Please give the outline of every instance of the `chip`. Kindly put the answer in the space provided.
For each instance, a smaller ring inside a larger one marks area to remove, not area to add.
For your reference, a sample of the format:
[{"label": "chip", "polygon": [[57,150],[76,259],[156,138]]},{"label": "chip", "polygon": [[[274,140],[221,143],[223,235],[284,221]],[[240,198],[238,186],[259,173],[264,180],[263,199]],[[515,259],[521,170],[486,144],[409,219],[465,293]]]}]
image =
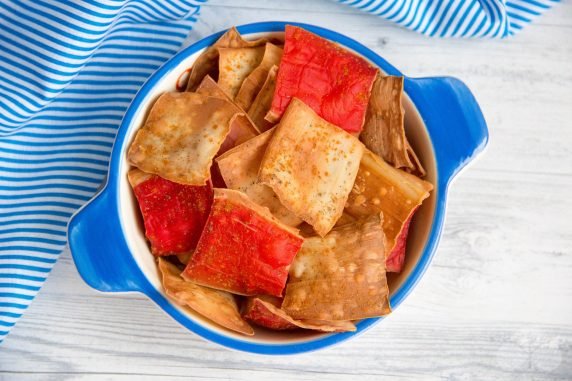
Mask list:
[{"label": "chip", "polygon": [[269,72],[272,67],[279,64],[283,53],[283,49],[271,43],[266,43],[263,57],[258,67],[257,67],[245,78],[235,99],[236,103],[244,110],[248,110],[257,95],[260,91],[267,78]]},{"label": "chip", "polygon": [[287,330],[299,328],[315,330],[325,332],[339,332],[356,331],[355,325],[349,321],[331,321],[309,320],[296,320],[292,318],[280,308],[281,299],[265,296],[249,297],[242,317],[257,325],[276,330]]},{"label": "chip", "polygon": [[396,244],[396,240],[413,211],[428,197],[433,187],[430,183],[399,169],[395,168],[367,149],[363,156],[355,183],[347,201],[345,212],[359,219],[374,214],[383,213],[383,228],[387,239],[386,250],[386,258],[389,256]]},{"label": "chip", "polygon": [[172,298],[180,305],[186,306],[216,323],[228,329],[250,336],[254,334],[254,331],[250,325],[241,318],[237,303],[233,296],[229,293],[204,287],[185,280],[180,276],[181,271],[173,264],[162,258],[158,258],[158,265],[161,275],[163,287],[167,295]]},{"label": "chip", "polygon": [[264,294],[281,296],[287,279],[289,266],[302,244],[303,240],[296,230],[282,223],[272,216],[267,208],[257,205],[241,192],[228,189],[215,189],[213,205],[205,227],[196,249],[183,273],[183,277],[201,285],[244,295],[253,295]]},{"label": "chip", "polygon": [[377,71],[363,59],[334,43],[296,26],[287,25],[285,32],[285,42],[283,55],[278,71],[276,88],[271,109],[267,116],[268,120],[274,122],[278,121],[287,108],[291,100],[295,97],[300,99],[314,110],[323,118],[333,124],[349,132],[361,132],[363,124],[370,93]]},{"label": "chip", "polygon": [[278,68],[277,66],[273,66],[269,71],[266,79],[259,92],[248,110],[248,115],[250,116],[254,123],[260,131],[265,131],[271,128],[276,124],[265,119],[265,117],[271,107],[276,83],[276,75]]},{"label": "chip", "polygon": [[386,259],[386,268],[387,272],[396,272],[398,273],[402,271],[405,260],[406,251],[406,247],[410,224],[413,217],[417,208],[412,211],[412,213],[404,223],[400,233],[396,239],[395,245],[389,254]]},{"label": "chip", "polygon": [[159,256],[188,253],[195,249],[210,211],[213,195],[212,187],[209,183],[203,186],[192,186],[175,183],[155,175],[148,174],[138,169],[131,169],[128,174],[129,181],[133,189],[143,217],[145,234],[151,245],[152,254]]},{"label": "chip", "polygon": [[139,129],[128,151],[128,159],[133,165],[146,172],[158,175],[164,178],[178,183],[190,185],[205,185],[210,176],[209,172],[213,158],[228,135],[233,119],[239,115],[237,107],[226,100],[194,93],[185,92],[183,93],[166,93],[160,96],[152,108],[143,127]]},{"label": "chip", "polygon": [[395,167],[424,176],[425,172],[405,135],[404,118],[404,111],[402,105],[403,83],[403,77],[383,76],[379,72],[374,83],[369,102],[363,131],[359,137],[367,148]]},{"label": "chip", "polygon": [[384,236],[381,226],[381,217],[373,215],[364,220],[337,227],[324,237],[314,237],[306,238],[300,251],[290,267],[289,277],[282,309],[294,319],[343,320],[354,320],[385,315],[391,312],[389,301],[389,291],[386,278],[384,246]]},{"label": "chip", "polygon": [[261,62],[264,54],[265,47],[257,47],[253,48],[219,48],[219,73],[218,84],[232,100],[235,98],[243,82]]},{"label": "chip", "polygon": [[[230,126],[230,130],[226,138],[220,147],[217,156],[240,144],[258,135],[258,131],[249,116],[245,114],[240,114],[233,119]],[[230,99],[225,93],[211,77],[207,75],[203,80],[195,92],[205,95],[217,97],[231,101]],[[244,113],[243,110],[237,107],[237,113]]]},{"label": "chip", "polygon": [[319,117],[313,110],[298,99],[293,99],[285,113],[270,142],[263,159],[258,179],[271,187],[278,196],[282,204],[297,216],[311,225],[319,235],[324,236],[329,232],[341,215],[357,174],[364,147],[358,139]]},{"label": "chip", "polygon": [[263,157],[274,130],[270,130],[226,152],[215,160],[219,170],[228,188],[237,190],[246,194],[251,200],[260,205],[268,208],[273,215],[282,222],[291,226],[298,226],[302,221],[286,208],[283,206],[275,192],[268,186],[258,182],[258,174]]},{"label": "chip", "polygon": [[262,38],[257,40],[251,41],[244,40],[235,27],[232,27],[218,39],[216,43],[205,49],[203,53],[197,58],[192,67],[189,76],[187,86],[187,91],[195,91],[197,87],[206,75],[209,75],[214,78],[218,78],[219,54],[219,48],[239,48],[254,47],[264,45],[268,39]]}]

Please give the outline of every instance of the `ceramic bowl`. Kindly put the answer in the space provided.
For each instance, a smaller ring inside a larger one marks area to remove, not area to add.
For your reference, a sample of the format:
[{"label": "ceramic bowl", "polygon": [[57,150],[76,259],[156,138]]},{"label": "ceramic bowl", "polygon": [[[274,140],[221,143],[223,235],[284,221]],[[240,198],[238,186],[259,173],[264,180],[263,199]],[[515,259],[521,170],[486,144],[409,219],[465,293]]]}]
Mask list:
[{"label": "ceramic bowl", "polygon": [[[74,215],[69,224],[69,239],[71,251],[78,270],[85,282],[95,289],[104,292],[138,292],[146,295],[169,315],[195,334],[228,348],[248,352],[273,355],[295,354],[325,348],[360,335],[384,319],[378,318],[365,319],[357,323],[357,332],[328,334],[311,332],[275,332],[259,328],[254,337],[246,337],[229,331],[200,316],[180,307],[165,295],[161,287],[158,271],[145,239],[137,205],[127,179],[128,164],[126,152],[136,132],[143,123],[152,104],[164,91],[175,91],[177,80],[205,48],[213,44],[224,31],[206,38],[180,51],[153,74],[135,96],[122,121],[112,152],[107,183],[95,197]],[[437,247],[444,223],[448,187],[455,175],[485,147],[488,137],[486,125],[476,100],[466,86],[457,79],[449,77],[412,78],[405,76],[404,85],[405,94],[404,101],[406,132],[410,141],[428,172],[427,178],[435,187],[430,198],[425,201],[413,220],[407,244],[407,255],[404,270],[389,277],[392,308],[397,308],[417,284],[430,264]],[[305,24],[296,24],[327,39],[334,41],[364,58],[387,74],[402,76],[401,72],[367,47],[339,33],[319,27]],[[286,22],[265,22],[239,26],[238,30],[246,39],[255,39],[263,36],[282,37]]]}]

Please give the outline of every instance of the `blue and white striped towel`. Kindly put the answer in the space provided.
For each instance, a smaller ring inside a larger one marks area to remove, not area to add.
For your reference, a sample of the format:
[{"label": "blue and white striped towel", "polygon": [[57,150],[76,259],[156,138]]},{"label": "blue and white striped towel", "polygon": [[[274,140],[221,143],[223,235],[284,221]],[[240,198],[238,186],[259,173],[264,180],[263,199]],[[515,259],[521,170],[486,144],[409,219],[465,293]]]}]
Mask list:
[{"label": "blue and white striped towel", "polygon": [[[0,1],[0,342],[34,298],[66,243],[66,225],[71,214],[92,196],[105,176],[110,152],[117,128],[124,112],[140,86],[153,71],[177,51],[194,22],[202,0],[63,1]],[[546,0],[436,0],[338,0],[389,19],[422,33],[440,36],[481,36],[502,37],[512,34],[556,1]]]},{"label": "blue and white striped towel", "polygon": [[66,225],[71,214],[92,196],[106,175],[108,159],[118,125],[133,96],[151,73],[178,50],[195,21],[201,0],[177,1],[147,0],[81,2],[37,0],[0,2],[0,342],[34,298],[66,244]]},{"label": "blue and white striped towel", "polygon": [[349,5],[392,21],[400,25],[429,36],[450,37],[478,37],[503,38],[515,34],[537,17],[561,0],[336,0],[342,3]]}]

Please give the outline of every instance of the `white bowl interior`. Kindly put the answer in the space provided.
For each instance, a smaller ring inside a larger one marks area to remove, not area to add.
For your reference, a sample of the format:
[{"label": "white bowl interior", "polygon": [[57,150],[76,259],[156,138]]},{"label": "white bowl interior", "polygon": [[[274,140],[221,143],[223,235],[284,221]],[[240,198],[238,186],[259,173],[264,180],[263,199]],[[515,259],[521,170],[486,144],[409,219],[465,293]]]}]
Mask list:
[{"label": "white bowl interior", "polygon": [[[190,67],[201,52],[197,52],[186,58],[176,67],[162,78],[141,103],[126,133],[119,170],[119,199],[121,224],[130,250],[142,271],[153,286],[163,294],[158,270],[145,238],[143,226],[137,204],[127,178],[127,173],[130,168],[126,158],[126,152],[137,130],[142,126],[153,103],[163,92],[176,91],[176,80]],[[390,274],[388,278],[392,295],[401,287],[417,263],[424,250],[430,231],[435,209],[435,194],[439,190],[435,189],[429,199],[425,201],[413,219],[407,244],[407,252],[404,270],[399,274]],[[199,324],[223,335],[244,341],[260,343],[286,343],[310,341],[325,334],[309,331],[279,332],[255,327],[256,333],[254,337],[246,337],[223,328],[189,309],[181,307],[174,302],[172,304],[180,311]],[[409,97],[405,95],[404,100],[406,133],[409,140],[427,171],[426,179],[432,183],[437,184],[436,166],[432,145],[421,117]],[[249,39],[255,39],[264,36],[283,39],[283,32],[250,34],[244,36]]]}]

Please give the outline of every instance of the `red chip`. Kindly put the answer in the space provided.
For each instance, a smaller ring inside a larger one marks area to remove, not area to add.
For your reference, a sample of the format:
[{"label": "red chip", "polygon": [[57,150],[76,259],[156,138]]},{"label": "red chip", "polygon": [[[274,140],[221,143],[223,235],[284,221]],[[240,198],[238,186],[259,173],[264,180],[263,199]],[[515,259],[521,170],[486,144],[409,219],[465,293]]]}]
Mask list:
[{"label": "red chip", "polygon": [[146,235],[151,244],[151,252],[155,255],[160,256],[184,253],[194,250],[197,244],[208,216],[213,196],[213,191],[210,183],[204,186],[183,185],[162,178],[158,176],[153,176],[134,187],[134,192],[139,204],[143,217]]},{"label": "red chip", "polygon": [[277,121],[282,115],[293,97],[298,98],[308,105],[323,118],[349,132],[361,132],[372,86],[375,79],[377,70],[372,67],[363,59],[334,43],[298,27],[286,25],[284,52],[277,76],[277,82],[271,109],[267,117],[270,121]]},{"label": "red chip", "polygon": [[257,297],[252,297],[248,298],[243,314],[243,318],[257,325],[271,329],[278,330],[296,329],[298,327],[282,317],[271,311],[269,309],[263,302],[269,303],[279,309],[282,299],[266,296],[259,296]]},{"label": "red chip", "polygon": [[256,204],[241,192],[228,189],[215,189],[213,205],[205,227],[196,249],[183,273],[183,277],[201,285],[244,295],[268,294],[281,297],[288,275],[288,268],[303,242],[303,238],[298,235],[296,230],[283,224],[274,218],[267,209]]},{"label": "red chip", "polygon": [[401,272],[403,267],[405,258],[406,250],[406,245],[411,221],[417,209],[416,207],[411,213],[407,220],[404,223],[402,229],[400,233],[396,238],[395,245],[390,254],[386,259],[386,272]]}]

